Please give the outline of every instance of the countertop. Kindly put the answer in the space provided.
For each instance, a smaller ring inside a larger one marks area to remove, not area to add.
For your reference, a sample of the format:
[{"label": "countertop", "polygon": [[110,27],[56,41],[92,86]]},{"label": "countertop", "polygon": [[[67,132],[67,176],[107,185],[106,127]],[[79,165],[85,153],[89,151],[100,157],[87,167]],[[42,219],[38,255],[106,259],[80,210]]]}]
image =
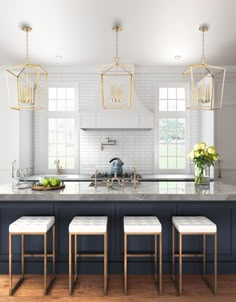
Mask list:
[{"label": "countertop", "polygon": [[[143,174],[141,179],[140,177],[140,181],[167,181],[165,180],[172,181],[193,181],[195,176],[191,175],[175,175],[147,174]],[[74,175],[58,175],[49,174],[45,175],[32,175],[26,178],[30,181],[39,181],[39,178],[46,177],[57,177],[66,182],[75,182],[90,181],[92,180],[91,175],[86,174]],[[97,178],[99,180],[104,180],[104,178],[99,177],[99,174]]]},{"label": "countertop", "polygon": [[212,181],[209,186],[197,187],[195,186],[194,182],[188,181],[160,181],[140,182],[135,190],[129,182],[123,189],[117,186],[108,190],[106,186],[98,186],[97,190],[93,187],[89,186],[90,182],[82,181],[84,182],[65,182],[65,188],[61,190],[44,192],[32,191],[31,188],[25,189],[12,189],[12,184],[0,185],[0,201],[71,201],[102,201],[106,202],[113,201],[181,201],[207,200],[218,201],[236,201],[236,186],[219,181]]}]

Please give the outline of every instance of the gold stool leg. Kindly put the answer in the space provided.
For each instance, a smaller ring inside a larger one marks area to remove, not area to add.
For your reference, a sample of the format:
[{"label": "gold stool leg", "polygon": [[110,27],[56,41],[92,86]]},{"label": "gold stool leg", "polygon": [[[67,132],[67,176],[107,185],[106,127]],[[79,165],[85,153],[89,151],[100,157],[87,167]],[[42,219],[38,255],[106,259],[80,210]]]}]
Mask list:
[{"label": "gold stool leg", "polygon": [[48,294],[47,293],[47,233],[46,233],[42,236],[44,236],[44,295]]},{"label": "gold stool leg", "polygon": [[217,290],[217,233],[215,233],[214,236],[214,293],[216,296]]},{"label": "gold stool leg", "polygon": [[159,292],[161,296],[162,293],[162,233],[160,233],[159,236]]},{"label": "gold stool leg", "polygon": [[203,234],[203,278],[205,281],[206,277],[206,234]]},{"label": "gold stool leg", "polygon": [[128,234],[124,233],[124,294],[127,295],[127,235]]},{"label": "gold stool leg", "polygon": [[76,281],[77,277],[77,236],[75,233],[74,238],[74,274],[75,274],[74,278],[74,282]]},{"label": "gold stool leg", "polygon": [[23,279],[24,277],[24,236],[22,233],[21,238],[21,272]]},{"label": "gold stool leg", "polygon": [[12,236],[9,232],[9,295],[13,294],[12,293]]},{"label": "gold stool leg", "polygon": [[108,262],[107,257],[108,259],[107,248],[107,231],[104,235],[104,295],[107,295],[107,291],[108,275],[108,265],[107,267]]},{"label": "gold stool leg", "polygon": [[172,279],[175,280],[175,228],[173,224],[172,225]]},{"label": "gold stool leg", "polygon": [[183,234],[179,233],[179,295],[182,295],[182,235]]},{"label": "gold stool leg", "polygon": [[53,225],[52,234],[53,232],[52,237],[52,246],[53,262],[53,270],[52,274],[54,279],[55,277],[55,225]]},{"label": "gold stool leg", "polygon": [[71,255],[72,251],[72,236],[70,232],[69,235],[69,295],[73,294],[72,293],[72,253]]},{"label": "gold stool leg", "polygon": [[157,236],[158,235],[154,234],[154,275],[156,283],[158,282],[157,277]]}]

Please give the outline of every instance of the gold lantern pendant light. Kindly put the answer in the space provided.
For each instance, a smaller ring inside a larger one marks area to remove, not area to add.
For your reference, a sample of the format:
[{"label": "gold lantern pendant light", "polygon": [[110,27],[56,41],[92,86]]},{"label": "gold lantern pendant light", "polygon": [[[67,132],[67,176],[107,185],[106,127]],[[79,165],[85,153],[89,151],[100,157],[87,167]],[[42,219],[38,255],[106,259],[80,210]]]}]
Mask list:
[{"label": "gold lantern pendant light", "polygon": [[226,69],[224,68],[211,65],[207,65],[205,58],[205,32],[207,32],[209,28],[207,25],[202,25],[199,29],[202,33],[202,57],[201,64],[194,64],[190,65],[188,70],[183,73],[183,78],[185,82],[186,86],[185,92],[186,94],[186,105],[187,109],[200,110],[211,110],[220,109],[222,106],[224,86],[225,76]]},{"label": "gold lantern pendant light", "polygon": [[48,74],[46,70],[41,66],[37,64],[31,64],[29,57],[29,41],[28,36],[32,28],[28,27],[23,27],[23,30],[26,34],[26,53],[25,64],[11,67],[6,69],[7,84],[8,88],[9,104],[9,108],[17,110],[40,110],[44,108],[44,102],[47,96],[47,78]]},{"label": "gold lantern pendant light", "polygon": [[129,109],[131,105],[132,97],[133,84],[134,68],[134,64],[121,64],[119,60],[118,49],[118,33],[123,30],[121,26],[116,26],[112,28],[116,35],[116,52],[113,64],[103,65],[98,67],[100,76],[100,85],[101,93],[103,108],[108,109]]}]

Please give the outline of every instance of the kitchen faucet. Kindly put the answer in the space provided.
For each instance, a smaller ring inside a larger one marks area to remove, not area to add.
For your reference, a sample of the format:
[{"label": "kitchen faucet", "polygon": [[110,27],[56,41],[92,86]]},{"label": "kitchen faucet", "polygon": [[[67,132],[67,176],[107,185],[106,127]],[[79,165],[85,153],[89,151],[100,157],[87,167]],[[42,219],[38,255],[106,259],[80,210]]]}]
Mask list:
[{"label": "kitchen faucet", "polygon": [[62,166],[60,166],[60,160],[58,159],[54,161],[54,163],[56,166],[57,171],[57,175],[60,175],[62,172]]},{"label": "kitchen faucet", "polygon": [[14,178],[16,173],[15,174],[16,171],[15,170],[16,160],[13,160],[12,163],[12,178]]}]

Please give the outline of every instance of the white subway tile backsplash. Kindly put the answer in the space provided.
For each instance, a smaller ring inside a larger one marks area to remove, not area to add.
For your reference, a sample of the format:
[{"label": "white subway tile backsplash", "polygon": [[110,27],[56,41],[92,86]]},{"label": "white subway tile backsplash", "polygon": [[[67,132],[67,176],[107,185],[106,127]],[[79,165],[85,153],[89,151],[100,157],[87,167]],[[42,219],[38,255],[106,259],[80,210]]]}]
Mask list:
[{"label": "white subway tile backsplash", "polygon": [[[119,157],[124,163],[124,171],[131,171],[134,165],[139,172],[140,173],[153,173],[154,165],[153,159],[154,141],[154,131],[143,130],[143,131],[124,130],[108,131],[86,131],[80,130],[80,174],[92,174],[96,168],[101,172],[110,172],[110,165],[109,160],[114,157]],[[100,145],[102,142],[106,142],[106,136],[116,140],[116,146],[105,146],[103,151],[100,150]]]}]

